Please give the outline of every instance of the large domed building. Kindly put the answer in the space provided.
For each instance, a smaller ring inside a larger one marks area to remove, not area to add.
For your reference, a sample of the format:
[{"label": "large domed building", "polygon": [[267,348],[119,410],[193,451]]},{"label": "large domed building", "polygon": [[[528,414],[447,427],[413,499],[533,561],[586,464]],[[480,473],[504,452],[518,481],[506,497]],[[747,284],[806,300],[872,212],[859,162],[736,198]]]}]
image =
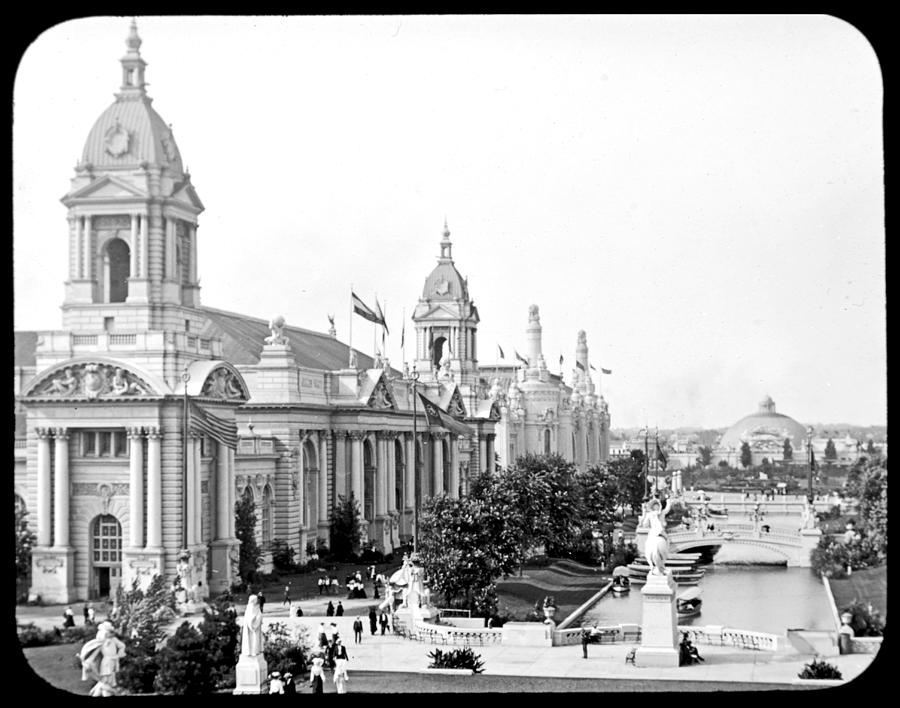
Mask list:
[{"label": "large domed building", "polygon": [[753,464],[760,464],[764,456],[770,459],[782,459],[784,450],[784,441],[788,439],[794,452],[803,450],[806,444],[807,428],[787,415],[777,413],[774,401],[767,395],[760,403],[757,411],[740,419],[725,432],[719,441],[717,453],[720,457],[726,457],[729,453],[740,452],[744,442],[748,442],[753,453]]}]

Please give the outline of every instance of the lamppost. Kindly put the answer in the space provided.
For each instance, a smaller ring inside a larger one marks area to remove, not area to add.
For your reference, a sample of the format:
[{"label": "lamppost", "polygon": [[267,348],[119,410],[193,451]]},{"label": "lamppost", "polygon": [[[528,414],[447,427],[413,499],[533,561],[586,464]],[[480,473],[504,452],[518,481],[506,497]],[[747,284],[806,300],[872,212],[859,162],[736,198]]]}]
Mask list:
[{"label": "lamppost", "polygon": [[815,465],[812,444],[813,429],[810,425],[807,430],[808,462],[808,481],[807,498],[809,503],[812,504],[814,500],[813,487],[813,470]]},{"label": "lamppost", "polygon": [[409,375],[407,381],[412,386],[413,402],[413,448],[412,471],[414,478],[413,519],[413,531],[412,535],[413,549],[413,553],[417,552],[418,521],[418,512],[420,492],[420,482],[417,459],[418,455],[417,426],[417,384],[420,377],[416,369],[416,365],[414,362],[412,371]]}]

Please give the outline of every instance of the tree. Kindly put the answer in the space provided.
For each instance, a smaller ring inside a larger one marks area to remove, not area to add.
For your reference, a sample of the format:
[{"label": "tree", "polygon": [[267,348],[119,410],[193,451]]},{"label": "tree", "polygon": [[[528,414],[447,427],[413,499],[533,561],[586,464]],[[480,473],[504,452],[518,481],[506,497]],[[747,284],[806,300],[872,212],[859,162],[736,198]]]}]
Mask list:
[{"label": "tree", "polygon": [[837,454],[835,446],[833,441],[830,437],[826,443],[824,454],[824,458],[827,460],[832,461],[837,459]]},{"label": "tree", "polygon": [[740,464],[746,469],[752,465],[752,452],[750,446],[748,442],[743,442],[741,448]]},{"label": "tree", "polygon": [[184,621],[177,629],[174,635],[168,639],[164,648],[159,652],[158,659],[159,670],[154,681],[154,686],[157,691],[164,694],[188,695],[197,696],[211,693],[215,687],[215,676],[203,636],[190,622]]},{"label": "tree", "polygon": [[582,473],[575,475],[579,486],[582,509],[582,541],[587,545],[592,558],[594,549],[594,534],[599,533],[603,542],[603,562],[608,560],[612,551],[613,543],[612,533],[620,504],[619,481],[610,470],[608,465],[591,466]]},{"label": "tree", "polygon": [[867,454],[872,455],[876,455],[879,451],[874,444],[874,440],[870,437],[867,442],[866,450]]},{"label": "tree", "polygon": [[264,657],[270,672],[290,673],[297,677],[306,669],[311,657],[312,647],[308,628],[302,625],[295,625],[291,627],[281,622],[274,622],[265,627],[264,634]]},{"label": "tree", "polygon": [[618,503],[623,515],[626,505],[632,513],[636,513],[641,507],[645,492],[645,481],[643,465],[643,451],[632,451],[630,458],[619,458],[608,463],[608,471],[616,480],[618,492]]},{"label": "tree", "polygon": [[340,494],[338,498],[338,503],[333,514],[330,529],[330,550],[336,560],[351,560],[353,555],[359,551],[361,535],[359,506],[352,491],[347,498]]},{"label": "tree", "polygon": [[294,559],[296,552],[292,546],[289,546],[285,540],[278,538],[274,538],[271,544],[272,561],[276,570],[284,572],[292,572],[296,571],[296,566]]},{"label": "tree", "polygon": [[698,465],[705,467],[711,464],[712,460],[712,448],[708,446],[700,446],[698,449],[699,455],[697,459]]},{"label": "tree", "polygon": [[244,494],[235,504],[235,535],[240,542],[239,557],[239,576],[244,584],[253,583],[257,578],[257,573],[261,560],[261,553],[256,538],[256,528],[257,518],[254,503],[250,494]]},{"label": "tree", "polygon": [[15,529],[16,533],[15,540],[16,572],[17,579],[28,579],[31,569],[31,552],[36,538],[34,533],[28,528],[27,521],[27,517],[28,513],[23,504],[17,504],[15,510]]},{"label": "tree", "polygon": [[788,461],[792,460],[793,456],[793,451],[791,443],[789,438],[785,438],[783,448],[783,460]]},{"label": "tree", "polygon": [[215,598],[211,607],[207,607],[203,612],[203,619],[198,628],[203,638],[205,649],[209,659],[213,682],[216,689],[234,688],[235,682],[234,670],[238,659],[240,628],[237,621],[237,614],[231,594],[227,591]]}]

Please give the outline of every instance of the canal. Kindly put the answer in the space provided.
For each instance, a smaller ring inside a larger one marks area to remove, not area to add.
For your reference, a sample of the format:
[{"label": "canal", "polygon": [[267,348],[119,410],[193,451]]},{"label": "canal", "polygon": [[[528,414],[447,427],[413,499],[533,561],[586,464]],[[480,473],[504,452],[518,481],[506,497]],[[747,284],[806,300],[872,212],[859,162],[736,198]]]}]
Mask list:
[{"label": "canal", "polygon": [[[788,567],[779,563],[778,557],[767,551],[738,546],[719,549],[712,563],[704,566],[706,573],[697,586],[701,591],[703,601],[701,615],[679,620],[680,625],[717,625],[784,635],[788,629],[831,630],[833,626],[831,609],[823,583],[807,568]],[[642,611],[642,585],[635,585],[627,595],[617,597],[609,593],[587,612],[581,625],[599,624],[640,623]]]}]

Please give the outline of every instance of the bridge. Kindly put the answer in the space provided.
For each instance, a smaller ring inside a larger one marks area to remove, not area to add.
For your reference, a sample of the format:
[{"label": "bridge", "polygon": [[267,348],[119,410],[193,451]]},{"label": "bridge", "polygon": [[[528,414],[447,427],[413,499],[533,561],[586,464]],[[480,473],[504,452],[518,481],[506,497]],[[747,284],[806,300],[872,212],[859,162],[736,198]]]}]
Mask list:
[{"label": "bridge", "polygon": [[714,530],[710,531],[703,527],[686,530],[668,530],[669,552],[686,552],[708,546],[743,545],[766,549],[775,552],[786,559],[788,566],[810,567],[810,553],[817,545],[822,532],[818,529],[799,529],[795,526],[776,525],[771,523],[730,522],[713,519]]}]

